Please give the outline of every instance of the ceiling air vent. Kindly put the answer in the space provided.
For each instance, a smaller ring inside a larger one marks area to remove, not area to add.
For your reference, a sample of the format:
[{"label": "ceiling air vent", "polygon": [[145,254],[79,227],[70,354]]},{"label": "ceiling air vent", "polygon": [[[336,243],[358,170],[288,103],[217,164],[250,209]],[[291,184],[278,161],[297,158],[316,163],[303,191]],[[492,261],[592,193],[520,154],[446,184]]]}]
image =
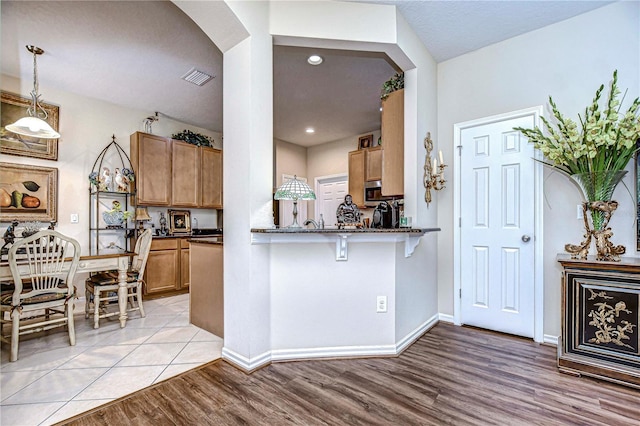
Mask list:
[{"label": "ceiling air vent", "polygon": [[195,84],[199,86],[203,86],[206,83],[215,77],[193,68],[184,75],[181,78],[188,82]]}]

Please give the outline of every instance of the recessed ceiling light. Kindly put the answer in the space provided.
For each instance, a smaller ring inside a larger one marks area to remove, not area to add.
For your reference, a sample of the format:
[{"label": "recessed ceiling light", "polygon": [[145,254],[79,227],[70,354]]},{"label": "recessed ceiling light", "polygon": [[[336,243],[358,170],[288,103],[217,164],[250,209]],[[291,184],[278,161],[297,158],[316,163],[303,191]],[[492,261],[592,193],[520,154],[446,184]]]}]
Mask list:
[{"label": "recessed ceiling light", "polygon": [[312,128],[308,128],[304,131],[309,134],[315,133],[315,130]]},{"label": "recessed ceiling light", "polygon": [[310,55],[307,60],[309,64],[314,65],[318,65],[322,63],[323,62],[323,58],[321,56],[317,55]]}]

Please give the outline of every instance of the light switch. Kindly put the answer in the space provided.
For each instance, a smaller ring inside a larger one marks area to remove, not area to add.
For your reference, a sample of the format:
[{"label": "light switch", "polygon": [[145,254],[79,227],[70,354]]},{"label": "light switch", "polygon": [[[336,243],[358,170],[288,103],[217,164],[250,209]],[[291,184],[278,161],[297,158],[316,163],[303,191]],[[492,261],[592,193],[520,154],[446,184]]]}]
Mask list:
[{"label": "light switch", "polygon": [[72,213],[70,216],[70,222],[75,224],[79,223],[79,214],[75,213]]}]

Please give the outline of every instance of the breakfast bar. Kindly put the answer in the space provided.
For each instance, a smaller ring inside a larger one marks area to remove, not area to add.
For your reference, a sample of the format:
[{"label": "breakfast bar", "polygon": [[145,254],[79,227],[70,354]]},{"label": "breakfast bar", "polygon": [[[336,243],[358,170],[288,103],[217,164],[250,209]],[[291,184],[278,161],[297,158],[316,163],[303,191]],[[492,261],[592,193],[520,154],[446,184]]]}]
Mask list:
[{"label": "breakfast bar", "polygon": [[336,248],[336,261],[348,261],[348,243],[386,243],[405,242],[405,257],[410,257],[413,253],[421,238],[426,233],[440,231],[440,228],[394,228],[388,229],[366,228],[352,228],[342,229],[332,228],[318,229],[296,228],[251,228],[252,238],[252,244],[312,243],[328,243],[335,242]]},{"label": "breakfast bar", "polygon": [[384,229],[355,227],[344,229],[266,228],[251,228],[252,244],[268,248],[270,261],[267,269],[272,284],[269,293],[271,312],[278,314],[271,316],[271,357],[272,361],[297,359],[396,355],[437,322],[437,318],[415,315],[414,304],[435,304],[435,300],[429,297],[435,263],[432,254],[436,239],[429,237],[440,228],[398,228]]}]

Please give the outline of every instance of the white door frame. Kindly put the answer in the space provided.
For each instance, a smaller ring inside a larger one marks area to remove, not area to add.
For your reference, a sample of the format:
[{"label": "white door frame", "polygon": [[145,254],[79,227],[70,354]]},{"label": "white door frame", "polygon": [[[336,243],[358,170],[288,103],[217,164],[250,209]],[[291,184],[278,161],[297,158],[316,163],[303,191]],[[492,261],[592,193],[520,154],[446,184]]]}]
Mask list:
[{"label": "white door frame", "polygon": [[[461,300],[459,296],[461,291],[460,272],[461,262],[461,231],[459,219],[461,215],[461,171],[460,166],[461,160],[460,156],[461,136],[463,130],[471,127],[528,116],[533,116],[535,126],[540,126],[544,107],[539,106],[478,119],[460,123],[454,124],[454,148],[458,150],[458,155],[454,155],[454,167],[456,178],[454,182],[454,316],[454,324],[461,325]],[[536,161],[534,167],[534,208],[535,213],[534,226],[534,289],[534,341],[542,343],[544,339],[544,282],[543,241],[543,166],[540,161]],[[541,161],[542,157],[539,151],[535,150],[535,159]]]},{"label": "white door frame", "polygon": [[[325,181],[344,180],[348,183],[348,173],[341,173],[337,174],[327,175],[315,177],[314,181],[314,190],[317,195],[319,192],[319,185]],[[317,219],[319,216],[319,206],[317,201],[313,204],[315,205],[314,212],[314,217]]]}]

